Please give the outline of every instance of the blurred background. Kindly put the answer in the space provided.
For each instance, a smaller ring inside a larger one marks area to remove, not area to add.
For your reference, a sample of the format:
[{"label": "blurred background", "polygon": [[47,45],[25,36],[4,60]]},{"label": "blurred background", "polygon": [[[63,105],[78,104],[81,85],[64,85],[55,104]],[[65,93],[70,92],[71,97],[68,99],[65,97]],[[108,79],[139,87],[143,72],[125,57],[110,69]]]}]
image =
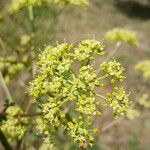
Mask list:
[{"label": "blurred background", "polygon": [[[134,47],[127,44],[122,44],[117,52],[113,57],[120,61],[126,69],[125,73],[127,78],[125,84],[127,91],[132,91],[131,100],[136,103],[135,107],[140,113],[137,118],[130,119],[128,118],[113,122],[112,114],[108,111],[104,112],[104,116],[94,122],[101,128],[108,126],[106,125],[114,124],[105,131],[99,133],[96,137],[96,143],[91,150],[150,150],[150,109],[139,105],[137,101],[142,97],[145,93],[150,96],[150,80],[144,80],[135,68],[136,64],[143,60],[150,59],[150,0],[91,0],[88,7],[77,7],[71,6],[61,7],[50,5],[37,6],[34,10],[34,27],[31,27],[28,17],[27,10],[23,10],[15,14],[6,14],[7,5],[11,2],[8,0],[0,0],[0,54],[1,60],[9,56],[11,60],[11,64],[15,64],[18,62],[23,61],[27,62],[25,65],[27,69],[20,65],[12,69],[8,69],[10,64],[6,67],[1,66],[1,70],[14,100],[24,108],[28,105],[27,99],[30,99],[26,92],[28,83],[32,78],[29,73],[31,69],[29,63],[31,58],[26,54],[31,52],[31,36],[29,36],[34,29],[34,49],[39,53],[41,49],[47,45],[53,45],[57,42],[60,43],[65,41],[69,42],[76,43],[85,38],[95,38],[102,41],[106,32],[116,27],[135,31],[137,34],[138,42],[138,46]],[[2,111],[4,102],[6,95],[1,84],[0,89],[0,111]],[[115,49],[115,44],[107,41],[103,41],[106,43],[106,49],[108,53]],[[62,149],[76,149],[78,148],[69,146],[64,141]],[[30,149],[36,149],[36,142],[32,139],[29,143],[34,146]],[[97,63],[101,62],[97,59]]]}]

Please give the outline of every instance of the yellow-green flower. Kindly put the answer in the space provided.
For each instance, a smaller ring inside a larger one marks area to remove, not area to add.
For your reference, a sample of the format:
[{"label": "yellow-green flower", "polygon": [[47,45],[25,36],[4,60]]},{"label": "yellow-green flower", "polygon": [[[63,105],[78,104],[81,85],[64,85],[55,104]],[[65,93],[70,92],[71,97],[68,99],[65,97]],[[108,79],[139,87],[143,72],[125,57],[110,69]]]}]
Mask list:
[{"label": "yellow-green flower", "polygon": [[112,41],[116,42],[127,43],[131,45],[137,45],[138,41],[137,43],[137,37],[135,32],[124,29],[119,28],[115,28],[111,30],[107,32],[106,31],[105,37],[106,39]]}]

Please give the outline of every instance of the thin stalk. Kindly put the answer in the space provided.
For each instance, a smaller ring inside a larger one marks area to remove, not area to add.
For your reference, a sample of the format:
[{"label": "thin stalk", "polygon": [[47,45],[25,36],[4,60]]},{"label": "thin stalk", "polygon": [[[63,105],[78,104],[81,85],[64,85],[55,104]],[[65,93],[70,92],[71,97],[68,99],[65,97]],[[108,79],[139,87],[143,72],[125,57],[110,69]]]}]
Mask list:
[{"label": "thin stalk", "polygon": [[111,122],[105,126],[101,129],[101,132],[105,132],[117,124],[125,118],[123,117],[117,120],[115,120]]},{"label": "thin stalk", "polygon": [[[103,62],[106,62],[107,63],[116,53],[121,45],[121,43],[119,42],[116,43],[116,48],[109,54]],[[96,70],[97,74],[101,73],[100,72],[100,69],[99,68]]]},{"label": "thin stalk", "polygon": [[97,78],[99,79],[97,80],[102,80],[106,78],[108,76],[105,75]]},{"label": "thin stalk", "polygon": [[104,61],[104,62],[108,62],[115,54],[118,50],[121,44],[122,43],[118,42],[116,44],[116,48],[110,53]]},{"label": "thin stalk", "polygon": [[105,100],[107,100],[107,98],[105,96],[98,94],[95,95]]}]

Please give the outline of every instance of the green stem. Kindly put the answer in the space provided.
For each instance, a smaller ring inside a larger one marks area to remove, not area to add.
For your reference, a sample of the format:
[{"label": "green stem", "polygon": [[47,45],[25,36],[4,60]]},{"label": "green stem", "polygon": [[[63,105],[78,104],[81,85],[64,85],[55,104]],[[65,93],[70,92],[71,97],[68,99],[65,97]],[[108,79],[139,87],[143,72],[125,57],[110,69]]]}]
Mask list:
[{"label": "green stem", "polygon": [[33,11],[33,7],[31,5],[28,7],[29,19],[31,21],[35,20],[34,19]]},{"label": "green stem", "polygon": [[70,101],[66,99],[66,100],[63,101],[60,105],[60,107],[65,103]]},{"label": "green stem", "polygon": [[102,80],[106,78],[108,76],[105,75],[97,78],[99,79],[97,80]]},{"label": "green stem", "polygon": [[[32,67],[31,71],[33,78],[35,76],[36,72],[35,57],[35,26],[34,19],[35,21],[34,16],[34,14],[32,5],[28,6],[28,13],[29,21],[31,25],[31,31],[32,29],[31,38],[31,49],[29,53],[31,58],[31,63]],[[31,107],[33,103],[32,104],[32,100],[29,100],[28,104],[26,108],[26,113],[28,113],[29,112]]]},{"label": "green stem", "polygon": [[32,5],[31,5],[29,6],[28,7],[28,13],[29,19],[31,26],[32,33],[31,34],[31,49],[30,54],[31,52],[32,66],[32,75],[34,76],[36,72],[35,57],[35,26],[34,19],[35,21],[34,17],[34,13]]},{"label": "green stem", "polygon": [[5,44],[0,36],[0,47],[1,45],[2,49],[5,49]]}]

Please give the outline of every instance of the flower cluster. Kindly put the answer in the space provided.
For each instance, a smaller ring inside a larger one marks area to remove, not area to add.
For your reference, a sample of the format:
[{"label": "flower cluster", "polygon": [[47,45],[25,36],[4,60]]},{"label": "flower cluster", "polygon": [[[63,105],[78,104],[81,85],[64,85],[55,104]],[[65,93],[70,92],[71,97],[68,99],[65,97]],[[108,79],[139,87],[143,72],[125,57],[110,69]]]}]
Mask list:
[{"label": "flower cluster", "polygon": [[[31,95],[35,97],[35,101],[37,101],[39,105],[39,108],[42,113],[42,120],[45,124],[42,130],[45,137],[49,137],[52,131],[56,133],[58,129],[62,128],[67,131],[69,136],[73,137],[74,141],[79,143],[80,146],[87,142],[87,143],[91,144],[93,140],[92,136],[90,135],[93,131],[90,121],[86,121],[94,115],[102,115],[99,109],[98,111],[97,105],[99,105],[99,100],[96,99],[96,93],[95,88],[101,86],[101,81],[99,76],[91,63],[94,58],[95,53],[100,56],[105,53],[103,43],[99,41],[95,40],[84,40],[79,43],[80,44],[74,45],[66,43],[59,44],[55,47],[48,46],[43,50],[39,56],[37,76],[35,78],[30,84],[29,90]],[[122,74],[124,70],[120,63],[114,61],[101,65],[103,66],[101,71],[114,80],[114,82],[117,81],[121,82],[124,78]],[[116,110],[114,111],[116,115],[125,114],[128,108],[129,102],[127,98],[128,97],[122,89],[118,89],[113,95],[114,96],[112,102],[110,100],[111,94],[107,99],[112,103],[114,103],[114,99],[117,98],[118,106]],[[75,63],[79,62],[79,69],[75,71]],[[79,118],[79,122],[77,121]]]},{"label": "flower cluster", "polygon": [[42,117],[38,117],[35,119],[36,129],[37,131],[38,129],[37,134],[38,135],[42,135],[43,136],[45,141],[44,142],[44,143],[48,143],[54,145],[54,136],[56,133],[56,132],[53,127],[52,129],[51,126],[50,127],[49,122]]},{"label": "flower cluster", "polygon": [[101,66],[100,69],[104,74],[105,77],[110,77],[111,79],[111,83],[115,83],[115,81],[120,81],[121,82],[126,78],[121,74],[123,73],[125,69],[123,68],[119,62],[116,62],[115,60],[113,61],[109,61],[108,63],[104,62]]},{"label": "flower cluster", "polygon": [[110,107],[114,108],[113,109],[114,117],[117,118],[118,118],[123,115],[127,115],[128,110],[130,105],[130,102],[128,98],[130,94],[126,94],[123,88],[121,87],[122,88],[115,87],[113,92],[111,93],[107,93],[107,101],[110,102]]},{"label": "flower cluster", "polygon": [[105,34],[105,38],[111,41],[125,43],[127,43],[131,45],[137,45],[137,40],[136,33],[132,31],[127,30],[118,28],[115,28],[109,31]]},{"label": "flower cluster", "polygon": [[103,43],[99,41],[91,40],[85,40],[83,41],[77,46],[75,50],[75,54],[77,58],[77,60],[78,58],[80,62],[84,62],[85,60],[87,62],[93,59],[93,53],[96,54],[100,55],[104,55],[105,53],[104,49],[105,47]]},{"label": "flower cluster", "polygon": [[89,145],[91,145],[92,146],[94,141],[94,137],[92,136],[91,135],[94,130],[93,131],[89,128],[88,130],[88,127],[81,119],[80,117],[78,120],[74,118],[72,118],[74,119],[66,124],[68,124],[68,128],[67,129],[69,130],[69,134],[72,138],[73,136],[74,141],[79,143],[79,146],[83,146],[88,140]]},{"label": "flower cluster", "polygon": [[127,117],[132,120],[139,117],[140,115],[140,111],[136,109],[131,108],[128,110]]},{"label": "flower cluster", "polygon": [[[146,60],[139,62],[135,67],[135,69],[142,73],[145,80],[146,78],[146,81],[149,81],[150,79],[150,60]],[[150,105],[149,94],[145,93],[138,99],[138,104],[144,108],[150,108]],[[140,110],[136,109],[130,108],[128,112],[127,117],[130,119],[134,119],[140,116],[141,112]]]},{"label": "flower cluster", "polygon": [[[55,100],[51,97],[50,96],[45,104],[44,102],[41,106],[42,112],[43,110],[44,118],[46,121],[47,119],[49,124],[50,123],[52,127],[53,125],[56,126],[62,125],[61,124],[60,120],[63,118],[64,118],[64,114],[62,110],[62,113],[60,109],[59,111],[59,109],[64,102],[58,101],[60,100]],[[58,114],[59,112],[59,116]]]},{"label": "flower cluster", "polygon": [[35,6],[45,4],[51,3],[54,4],[60,4],[64,5],[65,4],[77,5],[81,6],[79,5],[83,6],[81,5],[86,5],[88,4],[88,0],[13,0],[12,4],[10,5],[10,9],[12,12],[16,12],[22,9],[23,8],[30,6]]},{"label": "flower cluster", "polygon": [[1,69],[3,73],[4,71],[4,76],[7,83],[9,82],[11,78],[17,74],[24,68],[24,64],[22,63],[17,62],[17,58],[14,56],[8,56],[6,57],[0,57],[0,71]]},{"label": "flower cluster", "polygon": [[0,125],[0,129],[4,132],[5,136],[11,141],[18,139],[20,139],[25,135],[26,129],[25,125],[27,124],[27,120],[26,118],[17,116],[18,114],[22,114],[23,112],[20,108],[20,107],[16,105],[14,106],[10,106],[6,111],[7,115],[6,117],[6,121],[2,121],[2,124]]},{"label": "flower cluster", "polygon": [[148,80],[150,80],[150,60],[144,60],[140,62],[135,66],[135,67],[138,71],[142,73],[144,78]]},{"label": "flower cluster", "polygon": [[150,98],[148,94],[146,93],[145,92],[139,100],[139,104],[146,108],[150,108],[150,99],[148,98]]}]

